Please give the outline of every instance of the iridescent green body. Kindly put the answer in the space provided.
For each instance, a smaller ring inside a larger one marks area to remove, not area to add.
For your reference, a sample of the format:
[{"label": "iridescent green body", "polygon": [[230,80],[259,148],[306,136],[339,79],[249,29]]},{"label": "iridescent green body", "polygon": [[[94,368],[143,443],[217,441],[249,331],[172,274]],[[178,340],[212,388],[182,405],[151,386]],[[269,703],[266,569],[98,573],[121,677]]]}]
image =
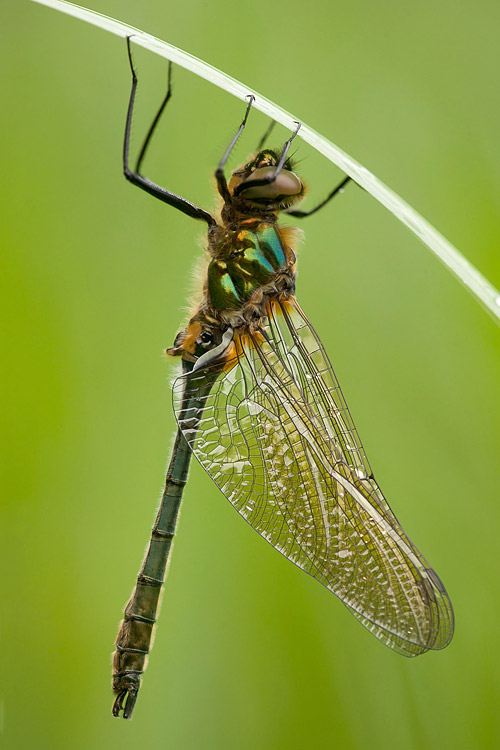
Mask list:
[{"label": "iridescent green body", "polygon": [[269,281],[275,272],[287,267],[288,261],[284,246],[276,225],[260,224],[256,232],[245,229],[226,233],[215,249],[216,256],[210,263],[208,269],[208,292],[212,306],[219,310],[240,309],[243,304],[248,301],[254,292]]}]

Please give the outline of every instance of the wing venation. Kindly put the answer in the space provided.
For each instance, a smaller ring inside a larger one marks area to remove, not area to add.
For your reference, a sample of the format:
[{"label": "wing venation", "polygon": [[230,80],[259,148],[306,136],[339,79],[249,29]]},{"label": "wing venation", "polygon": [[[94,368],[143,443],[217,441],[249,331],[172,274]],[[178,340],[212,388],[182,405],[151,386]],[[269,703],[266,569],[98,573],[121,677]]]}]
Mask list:
[{"label": "wing venation", "polygon": [[[453,635],[453,609],[440,579],[402,529],[377,484],[330,363],[317,335],[294,299],[285,303],[271,302],[266,328],[259,334],[236,335],[232,352],[223,370],[211,375],[201,369],[178,378],[174,385],[174,409],[185,436],[198,460],[240,514],[277,550],[336,594],[362,624],[385,644],[407,657],[447,646]],[[184,396],[202,393],[194,426],[181,408]],[[207,394],[206,377],[212,380]]]}]

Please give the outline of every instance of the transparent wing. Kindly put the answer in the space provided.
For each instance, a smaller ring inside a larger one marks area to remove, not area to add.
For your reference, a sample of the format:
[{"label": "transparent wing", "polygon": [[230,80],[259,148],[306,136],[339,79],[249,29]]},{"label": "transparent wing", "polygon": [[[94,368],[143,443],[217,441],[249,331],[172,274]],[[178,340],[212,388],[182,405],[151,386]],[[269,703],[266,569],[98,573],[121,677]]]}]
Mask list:
[{"label": "transparent wing", "polygon": [[[388,646],[407,657],[447,646],[453,635],[453,609],[442,582],[404,532],[375,481],[329,360],[316,333],[295,300],[284,303],[271,302],[266,326],[256,335],[236,335],[222,370],[200,369],[178,378],[174,384],[174,407],[179,425],[198,460],[241,515],[277,550],[336,594],[362,624]],[[190,399],[195,405],[186,411],[181,405]]]}]

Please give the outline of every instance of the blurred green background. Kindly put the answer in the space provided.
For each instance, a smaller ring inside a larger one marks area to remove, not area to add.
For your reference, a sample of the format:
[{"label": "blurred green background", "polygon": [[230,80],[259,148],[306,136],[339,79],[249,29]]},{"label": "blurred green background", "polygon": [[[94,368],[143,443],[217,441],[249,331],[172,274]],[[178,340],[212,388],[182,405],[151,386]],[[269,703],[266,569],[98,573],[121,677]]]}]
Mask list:
[{"label": "blurred green background", "polygon": [[[1,733],[4,748],[172,748],[294,750],[301,748],[496,748],[500,747],[498,635],[500,608],[498,576],[500,409],[500,328],[412,235],[370,197],[353,185],[326,210],[302,224],[307,236],[300,255],[298,297],[325,342],[378,479],[403,525],[442,577],[456,608],[456,636],[449,649],[407,661],[376,642],[332,595],[277,554],[240,519],[197,464],[192,467],[153,652],[132,722],[111,718],[110,656],[122,609],[132,587],[153,520],[174,429],[169,386],[175,368],[161,357],[180,327],[204,228],[127,184],[121,173],[121,141],[130,81],[123,40],[30,2],[1,0],[1,180],[3,441]],[[152,33],[208,61],[282,105],[353,155],[409,201],[499,287],[500,181],[499,4],[493,0],[400,2],[323,0],[256,3],[95,0],[89,6]],[[174,98],[145,168],[152,178],[209,208],[213,206],[212,171],[241,117],[242,103],[177,69]],[[142,81],[133,141],[136,149],[165,87],[166,63],[140,49],[135,54]],[[313,201],[322,197],[341,175],[302,142],[296,152]],[[244,159],[267,124],[256,112],[232,165]],[[287,135],[277,128],[277,144]]]}]

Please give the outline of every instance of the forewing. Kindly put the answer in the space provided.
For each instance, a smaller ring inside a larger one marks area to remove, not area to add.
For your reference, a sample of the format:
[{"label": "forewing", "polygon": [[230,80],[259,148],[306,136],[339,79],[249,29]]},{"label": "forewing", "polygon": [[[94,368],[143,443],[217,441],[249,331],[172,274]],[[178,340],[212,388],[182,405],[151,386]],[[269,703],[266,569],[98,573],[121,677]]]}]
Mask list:
[{"label": "forewing", "polygon": [[[295,300],[285,303],[271,302],[266,326],[259,334],[236,335],[222,371],[200,369],[177,379],[174,385],[174,405],[179,425],[198,460],[241,515],[277,550],[336,594],[351,611],[380,640],[406,657],[447,646],[453,634],[453,611],[443,584],[404,532],[377,485],[338,384],[321,342]],[[193,404],[188,411],[181,405]]]}]

